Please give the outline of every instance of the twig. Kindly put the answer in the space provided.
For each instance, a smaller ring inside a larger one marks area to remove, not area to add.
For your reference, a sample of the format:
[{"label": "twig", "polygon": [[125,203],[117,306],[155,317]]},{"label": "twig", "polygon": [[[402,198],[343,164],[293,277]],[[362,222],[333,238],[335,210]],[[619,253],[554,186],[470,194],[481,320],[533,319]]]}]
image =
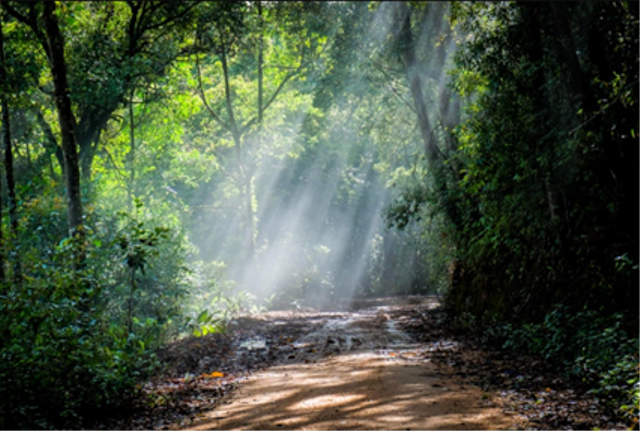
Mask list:
[{"label": "twig", "polygon": [[229,130],[229,125],[220,118],[210,106],[206,98],[202,84],[201,72],[200,68],[199,55],[197,50],[195,54],[196,59],[196,63],[198,82],[200,96],[203,103],[213,118],[223,127],[227,130]]},{"label": "twig", "polygon": [[624,90],[628,87],[637,83],[640,82],[639,80],[630,83],[623,87],[620,93],[613,101],[608,103],[597,112],[589,119],[567,133],[570,135],[577,131],[593,120],[599,115],[601,114],[607,109],[614,104],[617,103],[622,95],[622,90]]}]

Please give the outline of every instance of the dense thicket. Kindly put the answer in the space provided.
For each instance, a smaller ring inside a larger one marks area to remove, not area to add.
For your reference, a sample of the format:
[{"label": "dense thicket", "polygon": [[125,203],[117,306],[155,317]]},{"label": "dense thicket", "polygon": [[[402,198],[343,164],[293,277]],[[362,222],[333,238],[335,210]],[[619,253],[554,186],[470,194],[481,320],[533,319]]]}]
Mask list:
[{"label": "dense thicket", "polygon": [[527,3],[459,4],[452,6],[452,20],[466,37],[456,51],[451,86],[464,99],[464,116],[450,133],[454,144],[446,147],[442,163],[431,164],[431,173],[405,190],[389,213],[392,221],[401,226],[407,225],[416,206],[445,218],[443,234],[451,248],[450,284],[445,303],[461,323],[494,327],[486,334],[508,347],[543,356],[590,383],[600,382],[598,392],[613,399],[623,399],[630,420],[637,413],[638,393],[638,113],[638,4],[614,2],[606,3]]},{"label": "dense thicket", "polygon": [[458,88],[463,91],[472,79],[480,83],[468,109],[472,114],[455,131],[458,147],[452,160],[461,177],[446,179],[447,194],[442,194],[439,203],[450,221],[457,252],[453,287],[448,296],[454,309],[488,317],[529,319],[542,317],[554,303],[563,303],[579,310],[584,306],[607,313],[629,311],[629,328],[637,329],[638,277],[638,138],[638,5],[621,3],[549,4],[491,5],[483,20],[467,21],[463,25],[474,37],[458,54]]}]

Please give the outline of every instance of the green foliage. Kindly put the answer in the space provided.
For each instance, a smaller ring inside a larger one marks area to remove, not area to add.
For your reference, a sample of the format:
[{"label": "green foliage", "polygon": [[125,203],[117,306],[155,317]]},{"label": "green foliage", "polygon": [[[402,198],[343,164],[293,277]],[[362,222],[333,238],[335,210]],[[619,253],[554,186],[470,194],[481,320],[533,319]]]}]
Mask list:
[{"label": "green foliage", "polygon": [[[370,247],[365,241],[372,227],[367,225],[382,206],[377,194],[390,174],[401,181],[408,176],[397,155],[387,152],[395,132],[394,117],[377,106],[391,103],[390,90],[380,96],[373,86],[364,101],[357,97],[323,110],[313,106],[315,88],[330,61],[327,56],[335,23],[343,21],[343,12],[367,10],[353,4],[275,3],[259,3],[60,3],[55,10],[62,32],[81,171],[85,237],[66,239],[64,172],[50,72],[39,36],[41,3],[4,2],[13,137],[16,142],[16,174],[20,204],[19,235],[2,250],[21,262],[21,275],[9,264],[0,295],[0,356],[0,425],[4,427],[78,427],[97,414],[119,410],[136,395],[135,387],[154,371],[153,351],[174,337],[224,331],[235,316],[263,309],[251,295],[237,288],[223,263],[246,253],[246,228],[252,224],[257,253],[233,268],[236,279],[270,249],[296,241],[296,257],[281,268],[291,281],[285,294],[268,296],[263,304],[270,307],[285,297],[287,305],[331,298],[340,287],[335,280],[348,279],[357,284]],[[326,226],[329,240],[351,231],[350,244],[343,250],[313,232],[301,232],[293,239],[267,229],[269,219],[283,214],[268,208],[272,202],[295,204],[298,183],[309,185],[310,195],[324,195],[310,210],[316,226]],[[193,54],[199,50],[203,92],[222,122],[214,120],[201,102]],[[418,280],[418,273],[401,261],[395,273],[406,272],[407,285]],[[229,92],[222,78],[221,54],[228,61]],[[258,70],[262,74],[263,112],[258,113]],[[383,239],[387,264],[393,252],[392,240]],[[249,201],[251,222],[237,215]],[[396,245],[413,258],[407,237]],[[230,123],[233,115],[241,135],[239,141]],[[403,133],[411,134],[412,125],[403,123]],[[307,131],[308,123],[324,130]],[[345,93],[365,89],[363,83]],[[385,280],[392,280],[394,272],[387,271]],[[264,188],[275,181],[282,187]],[[203,247],[201,254],[189,241]],[[339,265],[343,273],[331,273]]]},{"label": "green foliage", "polygon": [[640,365],[638,356],[639,342],[637,335],[629,336],[624,329],[625,317],[619,313],[606,317],[592,310],[573,312],[567,307],[557,305],[540,323],[510,324],[495,325],[483,330],[486,342],[499,344],[504,348],[539,356],[559,365],[569,375],[576,376],[592,387],[591,391],[604,401],[611,409],[631,422],[638,414],[639,389],[638,370]]},{"label": "green foliage", "polygon": [[[162,225],[154,225],[153,220],[145,222],[124,212],[118,214],[120,227],[110,239],[107,249],[116,250],[109,260],[105,260],[103,278],[110,287],[103,299],[109,304],[109,312],[116,321],[131,332],[143,337],[146,345],[150,347],[161,345],[169,336],[176,335],[185,324],[182,314],[182,305],[184,297],[188,294],[188,284],[184,277],[188,272],[185,256],[189,249],[185,244],[181,235]],[[142,212],[143,208],[141,201],[136,201],[136,212]]]},{"label": "green foliage", "polygon": [[[466,96],[466,118],[451,133],[457,145],[440,169],[432,170],[432,188],[426,193],[407,192],[405,202],[391,210],[391,216],[401,225],[420,213],[414,209],[420,204],[445,217],[444,230],[455,248],[451,290],[447,294],[448,304],[459,313],[469,312],[481,320],[508,319],[514,311],[524,321],[535,321],[548,313],[555,303],[575,304],[577,308],[605,309],[605,313],[626,312],[631,317],[638,299],[638,236],[636,223],[625,222],[638,219],[637,190],[637,141],[630,138],[637,127],[638,105],[637,71],[627,66],[638,62],[637,56],[623,54],[638,51],[637,12],[620,4],[576,5],[545,5],[498,3],[489,5],[473,4],[457,5],[454,11],[463,31],[474,35],[464,41],[456,54],[456,68],[451,72],[453,89]],[[612,37],[611,27],[617,29],[619,36]],[[589,26],[581,26],[580,19],[588,20]],[[627,324],[631,328],[638,322],[631,319]]]},{"label": "green foliage", "polygon": [[[184,293],[182,258],[184,254],[177,238],[166,228],[146,229],[145,224],[125,214],[123,222],[89,213],[93,228],[84,225],[85,237],[80,245],[77,239],[63,238],[52,246],[45,234],[54,234],[58,218],[41,217],[42,208],[61,206],[57,199],[43,198],[25,207],[24,228],[36,221],[43,223],[33,230],[43,237],[20,235],[22,283],[4,283],[0,288],[0,400],[1,424],[3,428],[25,427],[29,428],[76,427],[99,412],[103,413],[127,404],[137,395],[136,385],[144,381],[156,367],[153,351],[182,326],[180,298]],[[80,268],[74,267],[74,256],[82,245],[86,256],[85,265]]]},{"label": "green foliage", "polygon": [[217,262],[206,264],[202,261],[193,263],[189,281],[191,288],[185,314],[187,318],[185,325],[186,330],[194,336],[203,336],[209,333],[226,333],[230,321],[242,313],[258,311],[255,301],[255,296],[249,293],[237,290],[233,282],[224,280],[224,265]]},{"label": "green foliage", "polygon": [[599,386],[592,390],[597,396],[607,402],[610,407],[617,408],[622,416],[632,426],[636,426],[640,412],[640,384],[639,373],[640,369],[637,351],[635,354],[628,354],[618,360],[612,368],[600,374]]},{"label": "green foliage", "polygon": [[[50,256],[48,264],[44,264],[32,255],[25,255],[21,262],[25,273],[24,284],[3,286],[0,306],[2,310],[0,325],[3,335],[0,350],[3,359],[0,368],[0,386],[3,427],[75,427],[86,412],[96,408],[114,407],[126,399],[126,393],[133,395],[132,389],[146,367],[151,364],[140,340],[109,321],[96,303],[104,287],[96,284],[95,267],[88,267],[79,272],[69,265],[75,245],[73,240],[66,239],[46,253]],[[90,256],[95,252],[89,248],[88,252]]]}]

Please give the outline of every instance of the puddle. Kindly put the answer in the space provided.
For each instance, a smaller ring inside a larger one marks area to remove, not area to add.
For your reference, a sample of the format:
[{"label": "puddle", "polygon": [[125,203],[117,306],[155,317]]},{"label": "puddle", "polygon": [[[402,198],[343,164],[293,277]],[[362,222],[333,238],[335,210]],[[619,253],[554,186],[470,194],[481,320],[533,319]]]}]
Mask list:
[{"label": "puddle", "polygon": [[392,320],[387,320],[385,323],[386,328],[386,332],[390,335],[389,344],[396,346],[401,345],[408,346],[414,344],[409,336],[401,330],[397,328],[396,323]]},{"label": "puddle", "polygon": [[254,350],[262,349],[266,349],[266,339],[261,337],[257,337],[255,338],[251,338],[246,340],[241,343],[240,342],[239,348],[241,349]]}]

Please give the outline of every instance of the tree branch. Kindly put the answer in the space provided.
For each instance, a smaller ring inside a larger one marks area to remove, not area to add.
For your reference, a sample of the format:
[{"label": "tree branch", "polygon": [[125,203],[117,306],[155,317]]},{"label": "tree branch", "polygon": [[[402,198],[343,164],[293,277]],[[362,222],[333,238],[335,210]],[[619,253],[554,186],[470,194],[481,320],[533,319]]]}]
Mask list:
[{"label": "tree branch", "polygon": [[622,91],[631,86],[636,84],[640,82],[640,79],[630,83],[624,86],[616,98],[612,101],[603,106],[600,110],[587,120],[567,133],[571,135],[583,127],[605,111],[610,107],[619,101],[619,100],[622,95]]},{"label": "tree branch", "polygon": [[44,34],[40,29],[37,22],[37,18],[35,14],[35,3],[29,4],[30,8],[28,17],[22,14],[7,2],[2,2],[2,6],[4,10],[20,22],[28,26],[34,33],[41,44],[44,50],[47,57],[51,57],[49,51]]},{"label": "tree branch", "polygon": [[164,26],[183,17],[199,4],[202,1],[193,1],[189,3],[189,7],[185,8],[183,11],[178,14],[165,19],[157,23],[144,26],[141,31],[153,30]]},{"label": "tree branch", "polygon": [[103,149],[109,158],[116,172],[120,177],[121,180],[126,183],[127,179],[126,175],[122,173],[115,160],[111,154],[106,147],[103,147]]},{"label": "tree branch", "polygon": [[6,2],[3,2],[2,5],[3,9],[8,13],[19,21],[28,26],[32,28],[33,28],[33,24],[32,23],[27,17],[23,15],[10,5]]},{"label": "tree branch", "polygon": [[389,86],[395,95],[404,103],[416,114],[416,108],[410,104],[396,89],[393,84],[397,81],[392,77],[381,67],[376,63],[373,59],[369,58],[370,62],[390,81]]},{"label": "tree branch", "polygon": [[210,114],[219,124],[227,130],[229,130],[229,125],[218,116],[213,110],[210,106],[206,98],[203,87],[202,82],[200,65],[198,52],[196,50],[196,63],[198,82],[199,95],[203,103]]},{"label": "tree branch", "polygon": [[295,71],[288,74],[283,80],[264,106],[262,108],[260,112],[258,117],[254,117],[245,124],[242,128],[240,133],[243,134],[252,126],[257,122],[259,117],[263,114],[270,105],[276,98],[286,83],[302,69],[302,64]]}]

